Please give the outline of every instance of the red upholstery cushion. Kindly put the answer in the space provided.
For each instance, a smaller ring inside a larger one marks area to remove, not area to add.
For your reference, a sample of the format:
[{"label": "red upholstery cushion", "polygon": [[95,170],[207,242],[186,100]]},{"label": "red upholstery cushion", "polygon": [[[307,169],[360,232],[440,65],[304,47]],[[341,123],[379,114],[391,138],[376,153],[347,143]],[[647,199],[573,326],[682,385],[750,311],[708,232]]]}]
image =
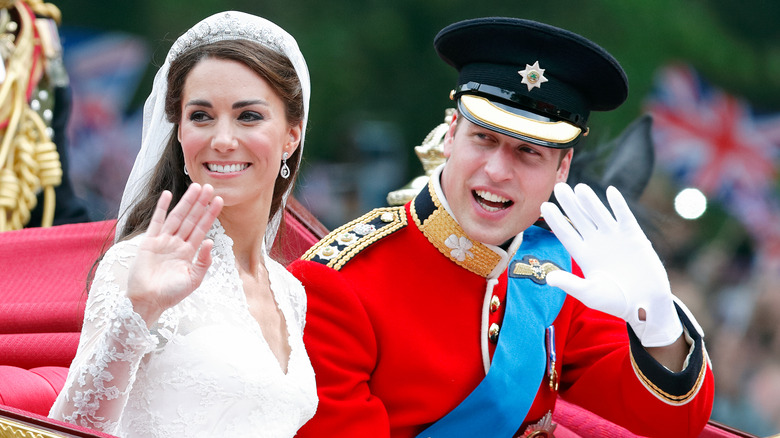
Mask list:
[{"label": "red upholstery cushion", "polygon": [[0,404],[11,406],[22,407],[27,411],[42,415],[47,415],[54,399],[64,384],[68,369],[64,367],[37,367],[29,370],[10,366],[0,365]]},{"label": "red upholstery cushion", "polygon": [[[2,308],[0,333],[60,332],[70,332],[81,326],[84,306],[84,301],[79,299],[80,295],[75,295],[71,301],[41,302],[31,302],[37,298],[32,294],[28,296],[6,297],[10,299],[24,299],[25,302],[0,301]],[[0,286],[0,296],[4,295]]]},{"label": "red upholstery cushion", "polygon": [[755,436],[732,428],[713,421],[710,421],[698,438],[734,438],[738,437],[749,438],[759,438]]},{"label": "red upholstery cushion", "polygon": [[[622,427],[618,426],[583,408],[558,398],[553,419],[558,425],[555,431],[555,438],[597,437],[608,438],[642,438],[636,435]],[[758,438],[754,436],[711,421],[700,434],[698,438]],[[675,435],[670,430],[670,436]]]},{"label": "red upholstery cushion", "polygon": [[[99,255],[104,244],[111,244],[113,221],[66,225],[47,228],[36,228],[0,233],[0,264],[3,268],[0,278],[0,364],[27,369],[45,366],[68,367],[76,351],[81,326],[86,295],[85,289],[87,272]],[[0,400],[14,396],[6,392],[8,383],[4,383],[7,387],[0,391]],[[1,373],[3,383],[10,380]]]},{"label": "red upholstery cushion", "polygon": [[29,369],[41,366],[56,366],[69,367],[77,349],[80,333],[75,331],[65,333],[30,333],[0,334],[0,365],[7,365]]},{"label": "red upholstery cushion", "polygon": [[113,221],[58,226],[44,229],[36,228],[0,233],[0,266],[4,267],[0,280],[0,333],[6,334],[23,333],[67,332],[80,332],[86,295],[85,289],[88,270],[101,253],[101,248],[111,242]]},{"label": "red upholstery cushion", "polygon": [[[554,421],[561,427],[565,428],[567,433],[575,434],[572,436],[593,437],[626,438],[634,438],[638,436],[629,431],[606,420],[601,417],[562,399],[558,398],[553,416]],[[560,432],[556,429],[555,435],[558,437]]]}]

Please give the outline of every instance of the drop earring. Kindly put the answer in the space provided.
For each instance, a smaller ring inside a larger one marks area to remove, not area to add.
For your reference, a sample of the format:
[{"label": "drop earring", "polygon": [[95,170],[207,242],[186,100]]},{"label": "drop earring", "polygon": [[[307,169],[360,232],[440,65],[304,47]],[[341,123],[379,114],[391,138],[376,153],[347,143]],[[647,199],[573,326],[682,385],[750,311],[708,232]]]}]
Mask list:
[{"label": "drop earring", "polygon": [[287,164],[287,159],[289,156],[288,152],[285,151],[283,154],[282,160],[282,166],[280,170],[280,174],[282,178],[287,179],[290,175],[290,169]]}]

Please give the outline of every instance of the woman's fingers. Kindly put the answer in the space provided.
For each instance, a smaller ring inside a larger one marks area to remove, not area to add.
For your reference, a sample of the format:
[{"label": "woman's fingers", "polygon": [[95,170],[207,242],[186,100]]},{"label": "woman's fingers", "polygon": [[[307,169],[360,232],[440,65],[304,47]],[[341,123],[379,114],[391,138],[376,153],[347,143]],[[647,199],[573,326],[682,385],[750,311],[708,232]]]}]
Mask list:
[{"label": "woman's fingers", "polygon": [[193,279],[193,284],[198,285],[202,282],[211,263],[211,250],[213,246],[213,241],[209,239],[205,239],[199,249],[193,265],[192,275]]},{"label": "woman's fingers", "polygon": [[213,197],[200,216],[192,231],[188,237],[193,243],[200,244],[203,240],[210,229],[214,221],[221,211],[224,201],[220,196]]},{"label": "woman's fingers", "polygon": [[151,221],[147,230],[147,234],[150,236],[157,236],[162,230],[166,217],[166,213],[172,199],[172,195],[170,191],[166,190],[163,192],[158,200],[155,210],[152,216]]},{"label": "woman's fingers", "polygon": [[214,198],[214,190],[212,186],[207,184],[203,186],[193,182],[179,201],[164,220],[161,228],[161,232],[172,236],[176,236],[185,241],[190,240],[191,234],[204,218],[211,217],[208,228],[216,217],[213,210],[212,202]]},{"label": "woman's fingers", "polygon": [[[198,225],[203,217],[209,215],[208,207],[214,196],[214,188],[210,185],[206,185],[201,186],[196,198],[192,201],[188,200],[188,204],[183,207],[189,206],[189,210],[185,212],[178,229],[176,230],[175,235],[185,241],[190,240],[190,236],[193,231]],[[202,236],[198,241],[202,240]]]},{"label": "woman's fingers", "polygon": [[[189,258],[201,247],[208,232],[221,211],[224,204],[223,198],[214,195],[214,188],[208,184],[203,186],[193,183],[166,217],[166,213],[172,200],[172,194],[167,190],[162,193],[158,201],[147,231],[147,238],[157,241],[157,251],[163,250],[161,244],[169,249],[163,251],[174,251],[173,247],[179,247],[177,251],[186,249],[178,245],[183,243],[187,245],[186,253],[190,253]],[[164,240],[155,239],[160,237]]]},{"label": "woman's fingers", "polygon": [[197,202],[202,190],[201,184],[192,183],[181,198],[169,213],[165,221],[163,228],[163,232],[170,235],[177,235],[185,220],[190,211]]}]

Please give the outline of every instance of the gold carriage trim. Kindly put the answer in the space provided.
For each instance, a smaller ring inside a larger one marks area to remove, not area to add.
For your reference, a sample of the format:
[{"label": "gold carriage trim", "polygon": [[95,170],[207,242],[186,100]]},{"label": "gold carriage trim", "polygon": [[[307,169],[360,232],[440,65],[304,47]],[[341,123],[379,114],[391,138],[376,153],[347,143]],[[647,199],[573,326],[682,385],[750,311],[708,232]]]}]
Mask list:
[{"label": "gold carriage trim", "polygon": [[407,217],[403,206],[378,208],[336,229],[326,236],[301,256],[301,260],[316,261],[336,270],[340,269],[352,258],[364,249],[384,237],[402,228],[407,225]]},{"label": "gold carriage trim", "polygon": [[0,417],[0,437],[40,438],[64,438],[72,435],[55,432],[20,422],[7,418]]},{"label": "gold carriage trim", "polygon": [[[493,270],[501,261],[501,256],[481,243],[467,238],[465,233],[454,218],[444,208],[436,195],[432,182],[429,182],[427,193],[429,194],[436,208],[428,217],[421,219],[416,211],[415,202],[410,202],[411,214],[415,223],[429,241],[435,247],[445,256],[458,265],[482,277],[488,277]],[[417,196],[424,196],[425,191]]]},{"label": "gold carriage trim", "polygon": [[[671,405],[682,405],[687,403],[697,394],[703,383],[706,374],[707,364],[706,356],[703,360],[695,383],[691,389],[686,393],[681,395],[674,395],[664,391],[656,385],[646,376],[642,372],[635,360],[633,353],[631,351],[631,362],[636,375],[638,376],[642,384],[660,399]],[[704,355],[704,349],[702,349],[702,355]]]}]

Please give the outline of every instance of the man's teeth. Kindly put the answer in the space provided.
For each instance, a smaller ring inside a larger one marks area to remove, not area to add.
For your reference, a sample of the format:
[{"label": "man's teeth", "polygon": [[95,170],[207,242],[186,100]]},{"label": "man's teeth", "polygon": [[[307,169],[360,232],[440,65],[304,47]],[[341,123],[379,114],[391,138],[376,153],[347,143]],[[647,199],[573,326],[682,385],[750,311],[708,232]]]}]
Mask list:
[{"label": "man's teeth", "polygon": [[476,192],[478,196],[488,201],[494,202],[505,203],[509,201],[511,201],[510,200],[499,195],[491,193],[486,191],[478,190]]},{"label": "man's teeth", "polygon": [[207,167],[210,171],[220,173],[230,173],[242,171],[248,167],[248,164],[244,163],[244,164],[219,165],[217,164],[207,164]]},{"label": "man's teeth", "polygon": [[496,212],[502,210],[506,208],[511,204],[511,200],[490,192],[482,190],[477,190],[479,191],[475,191],[476,198],[480,205],[486,210],[490,212]]}]

